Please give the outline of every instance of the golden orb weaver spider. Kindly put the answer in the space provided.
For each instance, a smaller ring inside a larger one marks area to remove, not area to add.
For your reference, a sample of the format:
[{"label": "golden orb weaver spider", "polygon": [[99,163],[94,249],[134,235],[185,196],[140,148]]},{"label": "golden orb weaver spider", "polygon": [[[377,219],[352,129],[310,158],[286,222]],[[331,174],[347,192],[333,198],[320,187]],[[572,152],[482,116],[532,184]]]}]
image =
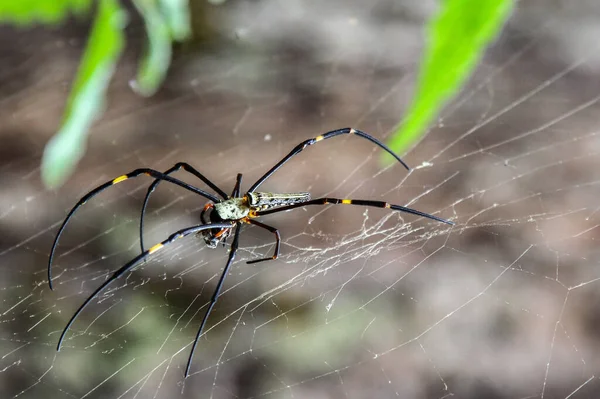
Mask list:
[{"label": "golden orb weaver spider", "polygon": [[[179,162],[163,173],[149,168],[141,168],[120,176],[97,187],[82,197],[70,211],[58,231],[49,254],[48,271],[49,287],[53,290],[51,268],[53,259],[60,237],[69,221],[76,211],[91,198],[113,185],[141,175],[147,175],[155,179],[148,189],[143,203],[140,222],[140,237],[141,253],[119,269],[92,293],[75,312],[61,333],[57,346],[58,352],[70,327],[83,309],[109,285],[136,266],[149,255],[163,248],[178,239],[196,233],[200,233],[208,247],[215,248],[220,242],[224,243],[235,228],[227,262],[219,279],[192,345],[185,371],[185,379],[189,374],[191,365],[196,346],[211,312],[217,301],[225,279],[233,262],[238,248],[241,224],[251,224],[267,230],[275,235],[276,242],[273,256],[247,261],[248,264],[277,259],[281,241],[279,231],[275,228],[254,220],[259,217],[310,205],[346,204],[390,209],[431,219],[450,225],[455,224],[448,220],[410,208],[381,201],[369,200],[343,199],[328,197],[311,199],[310,193],[287,193],[283,194],[256,192],[257,188],[282,166],[307,147],[323,140],[346,134],[354,134],[375,144],[390,154],[408,170],[411,170],[393,151],[380,141],[364,132],[350,127],[331,131],[319,136],[304,141],[299,144],[253,184],[244,195],[240,196],[242,175],[238,173],[234,188],[230,196],[187,163]],[[145,250],[143,239],[143,220],[149,197],[161,181],[166,181],[184,188],[211,201],[203,209],[200,215],[201,224],[180,230],[172,234],[165,240]],[[214,190],[222,199],[208,192],[170,176],[169,175],[181,169],[192,174]]]}]

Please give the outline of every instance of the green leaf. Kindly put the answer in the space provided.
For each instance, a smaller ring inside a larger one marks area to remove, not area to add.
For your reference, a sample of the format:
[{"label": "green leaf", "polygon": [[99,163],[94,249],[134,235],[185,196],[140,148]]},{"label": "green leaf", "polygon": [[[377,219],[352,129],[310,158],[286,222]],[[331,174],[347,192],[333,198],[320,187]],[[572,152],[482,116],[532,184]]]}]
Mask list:
[{"label": "green leaf", "polygon": [[93,25],[80,66],[67,103],[62,125],[59,131],[49,142],[44,151],[41,168],[42,180],[47,187],[54,188],[60,185],[72,172],[85,151],[86,137],[91,124],[103,111],[105,95],[117,60],[124,46],[124,34],[123,30],[126,23],[126,14],[117,0],[100,0]]},{"label": "green leaf", "polygon": [[171,59],[171,31],[159,7],[158,0],[134,0],[134,4],[143,17],[146,25],[146,29],[148,37],[148,46],[138,71],[136,80],[131,83],[131,87],[139,94],[145,96],[149,96],[155,93],[166,75]]},{"label": "green leaf", "polygon": [[50,24],[56,24],[62,21],[71,13],[78,14],[82,14],[89,10],[93,0],[5,0],[0,0],[0,23],[4,23],[9,22],[24,25],[28,25],[36,22]]},{"label": "green leaf", "polygon": [[401,125],[396,131],[389,142],[390,148],[397,153],[403,153],[425,133],[425,129],[450,97],[458,91],[475,66],[487,46],[497,35],[512,10],[513,0],[482,0],[475,2],[471,0],[446,0],[440,3],[441,8],[438,15],[429,22],[427,35],[429,42],[426,48],[417,85],[417,91]]},{"label": "green leaf", "polygon": [[177,41],[182,41],[188,38],[191,34],[191,18],[188,4],[188,0],[159,0],[159,7],[166,23],[169,28],[172,40]]}]

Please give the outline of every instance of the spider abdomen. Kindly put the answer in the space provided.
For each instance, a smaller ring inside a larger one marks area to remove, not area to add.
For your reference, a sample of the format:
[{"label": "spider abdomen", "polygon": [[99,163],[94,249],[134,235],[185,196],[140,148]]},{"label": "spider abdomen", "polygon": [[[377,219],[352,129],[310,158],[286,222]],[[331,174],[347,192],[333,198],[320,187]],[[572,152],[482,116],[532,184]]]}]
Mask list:
[{"label": "spider abdomen", "polygon": [[295,193],[275,193],[255,192],[251,192],[247,194],[249,206],[256,210],[264,210],[276,207],[290,205],[307,202],[312,198],[309,192]]}]

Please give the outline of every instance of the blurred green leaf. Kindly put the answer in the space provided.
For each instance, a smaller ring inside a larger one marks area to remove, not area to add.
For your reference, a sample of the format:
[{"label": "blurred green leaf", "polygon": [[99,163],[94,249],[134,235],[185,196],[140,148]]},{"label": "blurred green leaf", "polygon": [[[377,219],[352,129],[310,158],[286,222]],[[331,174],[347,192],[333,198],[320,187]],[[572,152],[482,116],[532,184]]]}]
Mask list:
[{"label": "blurred green leaf", "polygon": [[171,35],[169,27],[162,14],[157,0],[134,0],[134,4],[144,19],[148,38],[148,45],[138,71],[136,80],[131,83],[131,87],[139,94],[145,96],[149,96],[155,93],[165,76],[171,61]]},{"label": "blurred green leaf", "polygon": [[148,45],[137,74],[137,78],[131,85],[135,91],[144,96],[149,96],[155,93],[164,79],[171,61],[172,49],[171,45],[173,40],[178,41],[184,40],[191,34],[190,15],[187,0],[134,0],[134,4],[144,19],[148,38]]},{"label": "blurred green leaf", "polygon": [[509,15],[513,4],[513,0],[483,0],[475,2],[468,0],[446,0],[441,2],[438,15],[430,21],[427,30],[428,43],[425,52],[418,81],[416,94],[403,122],[393,135],[388,144],[395,153],[403,153],[425,133],[426,128],[447,100],[458,91],[476,64],[489,42],[495,38]]},{"label": "blurred green leaf", "polygon": [[182,41],[188,38],[191,34],[191,18],[188,4],[188,0],[159,0],[159,5],[161,12],[170,31],[171,38],[175,41]]},{"label": "blurred green leaf", "polygon": [[115,65],[124,45],[124,34],[123,30],[126,23],[126,14],[117,0],[100,0],[98,8],[88,42],[73,86],[68,100],[61,128],[57,134],[49,141],[44,151],[41,168],[42,180],[47,187],[52,188],[60,185],[73,170],[85,152],[86,138],[88,130],[91,124],[103,111],[105,93],[111,78]]},{"label": "blurred green leaf", "polygon": [[81,14],[89,10],[93,0],[0,0],[0,23],[8,22],[25,25],[38,22],[40,23],[55,24],[64,20],[70,13]]}]

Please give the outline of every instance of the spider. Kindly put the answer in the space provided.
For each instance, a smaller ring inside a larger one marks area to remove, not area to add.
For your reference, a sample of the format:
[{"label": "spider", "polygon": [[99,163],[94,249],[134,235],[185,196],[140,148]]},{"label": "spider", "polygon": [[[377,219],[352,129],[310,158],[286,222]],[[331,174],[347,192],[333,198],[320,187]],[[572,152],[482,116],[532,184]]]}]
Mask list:
[{"label": "spider", "polygon": [[[245,262],[249,264],[278,259],[281,239],[278,229],[254,220],[258,217],[312,205],[345,204],[390,209],[427,218],[450,225],[455,223],[436,216],[403,206],[375,200],[342,199],[329,197],[311,199],[310,193],[269,193],[256,191],[272,174],[307,147],[324,140],[346,134],[354,134],[375,144],[390,154],[408,170],[411,169],[383,143],[366,133],[352,128],[344,128],[331,131],[300,143],[253,184],[244,195],[240,196],[242,174],[238,174],[231,195],[227,195],[224,191],[187,163],[180,162],[164,172],[146,168],[137,169],[108,181],[92,190],[82,197],[69,212],[59,229],[49,254],[48,271],[49,287],[53,290],[51,267],[59,239],[70,219],[79,208],[97,194],[114,185],[141,175],[146,175],[155,179],[148,189],[143,203],[140,221],[140,237],[141,253],[116,271],[88,297],[75,312],[61,333],[57,346],[59,352],[66,334],[73,323],[86,306],[113,282],[131,270],[147,257],[177,240],[191,234],[200,234],[208,247],[214,248],[220,243],[224,244],[233,231],[233,237],[227,262],[221,274],[197,333],[188,358],[184,376],[188,378],[196,346],[211,312],[216,303],[237,251],[242,224],[250,224],[266,230],[275,235],[275,247],[272,256]],[[143,239],[143,220],[149,197],[161,181],[166,181],[184,188],[211,201],[205,205],[200,214],[201,224],[186,228],[173,233],[165,240],[145,250]],[[169,175],[181,169],[194,175],[218,194],[221,198]]]}]

